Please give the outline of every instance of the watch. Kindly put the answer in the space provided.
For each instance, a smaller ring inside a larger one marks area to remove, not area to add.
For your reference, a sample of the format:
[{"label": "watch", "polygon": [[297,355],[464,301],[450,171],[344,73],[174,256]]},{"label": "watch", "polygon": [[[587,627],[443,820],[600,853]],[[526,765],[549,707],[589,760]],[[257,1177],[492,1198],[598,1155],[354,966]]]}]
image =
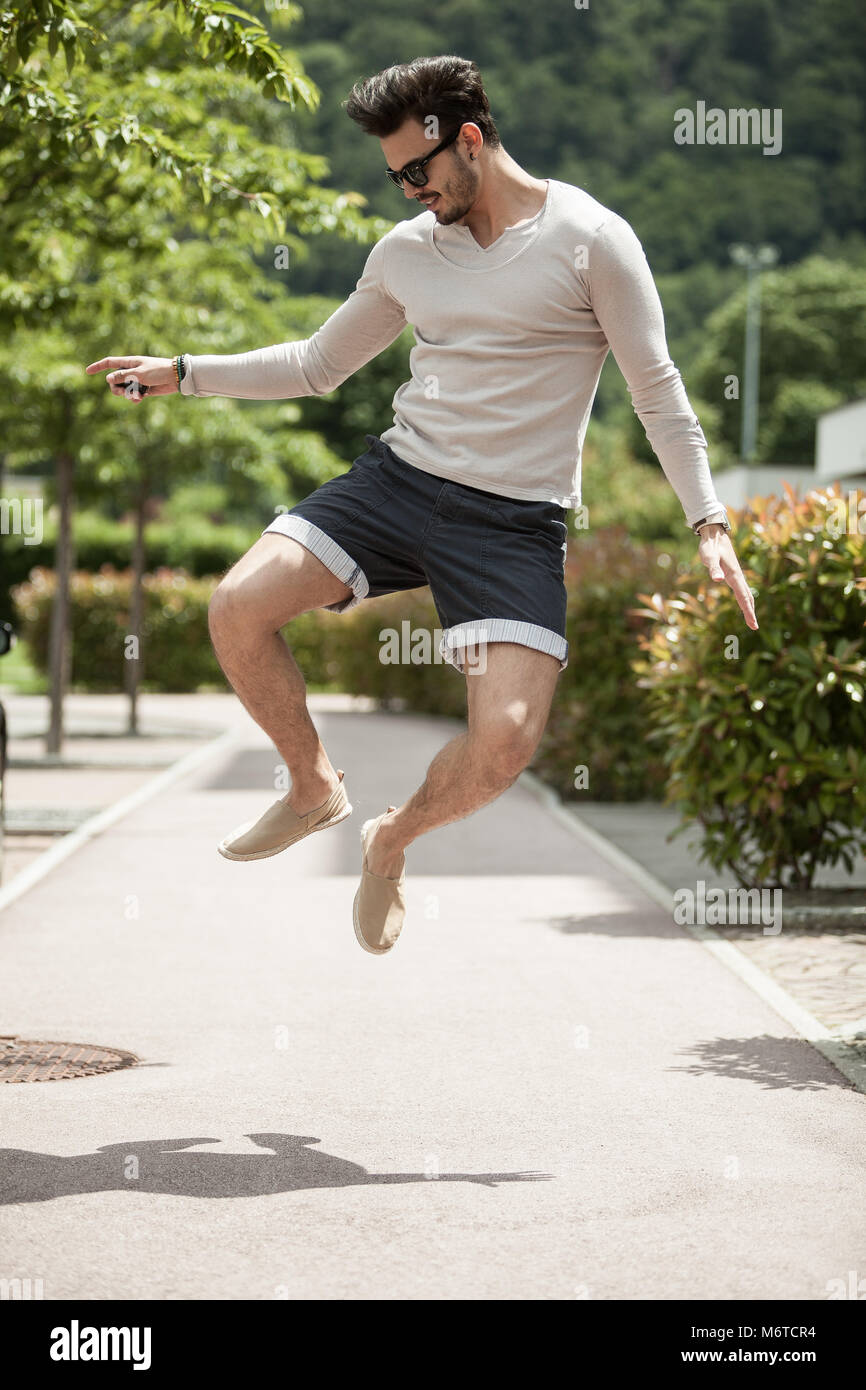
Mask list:
[{"label": "watch", "polygon": [[700,528],[709,523],[721,524],[726,532],[731,532],[731,526],[726,513],[722,511],[710,513],[702,519],[693,524],[692,528],[695,533],[700,535]]}]

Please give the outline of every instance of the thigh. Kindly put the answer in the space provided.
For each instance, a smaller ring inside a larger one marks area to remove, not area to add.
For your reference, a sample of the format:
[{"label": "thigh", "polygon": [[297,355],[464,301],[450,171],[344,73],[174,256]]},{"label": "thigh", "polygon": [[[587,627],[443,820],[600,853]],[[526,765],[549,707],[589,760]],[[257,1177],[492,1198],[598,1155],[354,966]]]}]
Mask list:
[{"label": "thigh", "polygon": [[285,535],[266,533],[239,559],[222,580],[214,597],[220,603],[233,607],[243,605],[244,614],[276,630],[301,613],[342,600],[351,595],[352,590],[329,570],[324,563],[297,541]]},{"label": "thigh", "polygon": [[546,725],[560,670],[560,662],[557,657],[520,644],[505,642],[488,642],[477,648],[466,648],[466,666],[468,727],[471,732],[482,732],[487,727],[496,727],[505,722],[540,739]]},{"label": "thigh", "polygon": [[369,449],[357,458],[347,472],[330,480],[270,524],[265,534],[281,533],[309,546],[342,580],[351,586],[353,596],[347,608],[366,598],[427,585],[427,576],[415,553],[419,537],[426,524],[430,503],[428,491],[412,476],[418,472],[401,463],[376,436],[368,435]]}]

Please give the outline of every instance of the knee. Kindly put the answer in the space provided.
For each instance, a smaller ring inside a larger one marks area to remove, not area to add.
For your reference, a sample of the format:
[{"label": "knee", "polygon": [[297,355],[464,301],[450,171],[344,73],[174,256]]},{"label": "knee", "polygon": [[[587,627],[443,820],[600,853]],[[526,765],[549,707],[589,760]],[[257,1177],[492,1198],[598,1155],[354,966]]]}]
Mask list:
[{"label": "knee", "polygon": [[230,570],[213,592],[208,607],[209,630],[214,644],[254,647],[282,629],[288,623],[310,609],[301,590],[289,580],[278,585],[264,579],[260,571],[234,573]]},{"label": "knee", "polygon": [[242,586],[233,582],[229,577],[221,581],[211,596],[208,608],[208,623],[212,638],[216,639],[227,636],[233,631],[237,631],[243,624],[247,606],[242,595]]},{"label": "knee", "polygon": [[539,743],[543,729],[531,716],[502,712],[493,718],[489,718],[473,732],[479,755],[507,779],[514,780],[529,764]]},{"label": "knee", "polygon": [[208,607],[208,622],[212,640],[236,643],[259,638],[277,629],[279,625],[272,622],[255,584],[242,577],[233,577],[230,572],[219,584],[212,595]]}]

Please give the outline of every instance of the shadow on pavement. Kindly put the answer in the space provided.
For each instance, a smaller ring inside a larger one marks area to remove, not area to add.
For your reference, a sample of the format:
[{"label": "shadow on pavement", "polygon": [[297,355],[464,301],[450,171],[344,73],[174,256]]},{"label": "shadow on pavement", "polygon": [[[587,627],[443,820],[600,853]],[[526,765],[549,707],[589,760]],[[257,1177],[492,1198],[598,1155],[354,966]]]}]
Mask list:
[{"label": "shadow on pavement", "polygon": [[757,1037],[735,1038],[719,1038],[703,1041],[681,1050],[681,1054],[696,1058],[691,1064],[670,1068],[696,1076],[711,1073],[754,1082],[766,1089],[823,1090],[833,1086],[854,1089],[852,1083],[827,1060],[819,1054],[807,1040],[793,1037],[781,1038],[766,1035]]},{"label": "shadow on pavement", "polygon": [[627,911],[614,911],[603,913],[574,914],[558,917],[547,917],[532,919],[545,924],[565,935],[601,935],[613,937],[646,937],[650,935],[667,938],[677,938],[685,935],[685,929],[674,922],[672,917],[652,902],[644,909],[637,906]]},{"label": "shadow on pavement", "polygon": [[26,1203],[94,1192],[122,1190],[205,1198],[255,1197],[308,1189],[369,1185],[439,1182],[466,1182],[492,1187],[505,1182],[547,1181],[554,1175],[536,1172],[486,1173],[440,1173],[436,1179],[421,1173],[371,1173],[359,1164],[308,1147],[321,1141],[317,1138],[273,1133],[256,1133],[246,1136],[269,1152],[260,1155],[180,1153],[184,1148],[221,1141],[211,1138],[150,1140],[107,1145],[90,1154],[67,1156],[0,1148],[0,1204]]}]

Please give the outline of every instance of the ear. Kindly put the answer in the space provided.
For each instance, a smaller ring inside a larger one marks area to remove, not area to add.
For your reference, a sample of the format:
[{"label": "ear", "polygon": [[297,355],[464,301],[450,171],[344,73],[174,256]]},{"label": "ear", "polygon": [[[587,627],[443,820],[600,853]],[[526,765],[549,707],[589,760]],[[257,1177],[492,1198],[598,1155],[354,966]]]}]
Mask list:
[{"label": "ear", "polygon": [[473,122],[465,122],[461,128],[459,142],[461,146],[472,160],[476,160],[482,151],[484,143],[484,137],[479,127]]}]

